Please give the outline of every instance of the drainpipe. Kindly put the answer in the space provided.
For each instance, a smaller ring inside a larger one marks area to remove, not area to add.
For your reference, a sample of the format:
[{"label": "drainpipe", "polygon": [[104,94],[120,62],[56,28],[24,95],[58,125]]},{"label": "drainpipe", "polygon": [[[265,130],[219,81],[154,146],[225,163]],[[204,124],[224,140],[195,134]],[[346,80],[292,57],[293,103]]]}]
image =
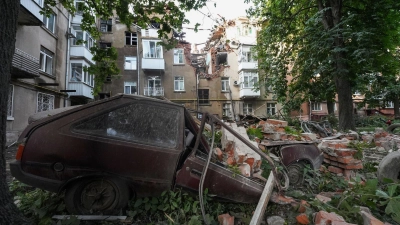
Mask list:
[{"label": "drainpipe", "polygon": [[137,48],[136,46],[137,54],[137,73],[138,79],[137,90],[137,94],[140,95],[140,60],[139,45],[140,41],[139,43],[139,30],[137,25],[136,24],[137,40]]},{"label": "drainpipe", "polygon": [[[66,64],[65,81],[65,88],[67,91],[68,87],[68,79],[69,75],[70,53],[70,43],[69,32],[71,28],[71,14],[69,13],[68,17],[67,34],[66,33],[67,43],[66,60]],[[67,105],[67,98],[69,98],[69,93],[67,97],[64,97],[64,107],[68,106]]]}]

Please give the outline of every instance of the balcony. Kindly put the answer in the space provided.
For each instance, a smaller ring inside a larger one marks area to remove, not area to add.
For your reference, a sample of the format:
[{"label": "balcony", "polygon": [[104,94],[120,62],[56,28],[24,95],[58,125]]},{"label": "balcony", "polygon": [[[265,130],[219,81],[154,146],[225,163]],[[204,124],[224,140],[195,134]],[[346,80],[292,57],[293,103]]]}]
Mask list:
[{"label": "balcony", "polygon": [[68,85],[68,89],[71,90],[76,90],[76,92],[69,92],[69,96],[82,97],[90,99],[93,99],[94,97],[92,93],[93,88],[86,84],[82,82],[76,82],[70,81]]},{"label": "balcony", "polygon": [[240,91],[240,99],[256,98],[260,97],[260,90],[256,91],[252,89],[254,88],[241,88]]},{"label": "balcony", "polygon": [[42,25],[43,14],[42,16],[40,13],[41,7],[37,4],[43,4],[43,0],[37,0],[36,2],[32,0],[21,0],[20,2],[20,6],[18,18],[18,24],[20,25],[33,26],[38,26]]},{"label": "balcony", "polygon": [[71,58],[84,58],[88,60],[89,61],[94,64],[95,62],[92,60],[93,56],[91,52],[84,46],[71,46],[70,53]]},{"label": "balcony", "polygon": [[164,89],[163,87],[151,88],[146,87],[145,89],[144,87],[144,95],[147,96],[164,96]]},{"label": "balcony", "polygon": [[257,62],[245,62],[241,61],[243,62],[239,62],[238,69],[238,71],[247,70],[256,70],[258,67]]},{"label": "balcony", "polygon": [[17,48],[16,47],[15,52],[12,61],[12,65],[11,74],[12,78],[20,79],[25,78],[32,78],[39,77],[39,59],[36,58],[28,54]]},{"label": "balcony", "polygon": [[145,71],[164,72],[165,70],[165,62],[163,58],[142,58],[142,69]]}]

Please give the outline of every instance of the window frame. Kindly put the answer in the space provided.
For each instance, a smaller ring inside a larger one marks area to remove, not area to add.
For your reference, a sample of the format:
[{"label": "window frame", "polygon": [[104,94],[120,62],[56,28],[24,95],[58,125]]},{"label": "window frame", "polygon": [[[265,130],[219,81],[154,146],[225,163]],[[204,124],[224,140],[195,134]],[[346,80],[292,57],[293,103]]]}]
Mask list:
[{"label": "window frame", "polygon": [[[198,89],[198,95],[199,105],[208,105],[210,104],[209,93],[209,89]],[[204,98],[201,98],[202,97]]]},{"label": "window frame", "polygon": [[185,62],[184,53],[184,49],[182,48],[177,48],[173,50],[174,60],[174,64],[184,64]]},{"label": "window frame", "polygon": [[[107,18],[109,19],[100,19],[100,32],[104,33],[108,33],[112,32],[112,18]],[[105,28],[105,30],[102,29]]]},{"label": "window frame", "polygon": [[251,103],[243,103],[243,114],[246,115],[252,115],[253,113],[253,104]]},{"label": "window frame", "polygon": [[[277,112],[276,107],[276,103],[267,103],[266,107],[267,115],[271,115],[272,116],[276,114]],[[272,113],[269,112],[273,111],[272,112]]]},{"label": "window frame", "polygon": [[[136,95],[137,93],[137,84],[134,80],[134,82],[126,82],[128,81],[124,82],[124,94],[132,94]],[[132,87],[135,87],[135,89],[136,90],[133,94],[132,91]],[[125,90],[127,90],[128,87],[129,89],[129,93]]]},{"label": "window frame", "polygon": [[311,111],[322,111],[322,107],[321,102],[312,102],[311,105]]},{"label": "window frame", "polygon": [[222,115],[223,117],[227,117],[231,118],[232,116],[232,109],[231,105],[232,107],[231,103],[222,103]]},{"label": "window frame", "polygon": [[[54,62],[53,57],[54,59],[54,53],[50,51],[42,46],[41,45],[40,53],[39,66],[39,70],[43,72],[52,76],[54,76],[53,73],[53,68]],[[50,59],[50,63],[47,63],[48,61],[48,59]],[[49,69],[50,71],[47,70]],[[50,67],[49,65],[50,64]]]},{"label": "window frame", "polygon": [[[89,67],[90,65],[89,66],[86,62],[77,60],[74,60],[70,62],[70,75],[69,82],[76,82],[83,83],[91,87],[94,87],[94,75],[88,73],[88,71],[85,71],[85,67]],[[76,76],[71,76],[74,71],[73,63],[74,64],[80,64],[81,66],[81,70],[80,79],[77,79],[73,80],[74,77],[76,78]]]},{"label": "window frame", "polygon": [[[138,43],[138,37],[136,32],[131,32],[125,31],[125,45],[130,46],[136,46]],[[128,42],[129,39],[129,44]],[[133,35],[134,34],[136,35]],[[137,44],[134,44],[135,43]]]},{"label": "window frame", "polygon": [[[47,17],[46,15],[43,15],[43,20],[42,18],[43,25],[45,28],[54,34],[56,30],[55,31],[56,25],[56,21],[57,15],[53,13],[49,16],[51,17]],[[52,28],[49,28],[49,22],[52,20],[53,24],[52,22]]]},{"label": "window frame", "polygon": [[[36,112],[40,112],[53,110],[54,108],[54,104],[55,96],[53,95],[48,94],[40,92],[38,92],[37,95],[37,105]],[[44,98],[45,97],[49,98],[50,101],[47,103],[45,103],[43,102]],[[43,110],[43,105],[47,105],[47,110]]]},{"label": "window frame", "polygon": [[[124,70],[137,70],[137,57],[135,56],[125,56],[124,59],[125,57],[124,66]],[[127,68],[127,61],[130,61],[130,63],[132,66],[131,68]],[[128,60],[129,57],[132,60]],[[131,63],[134,61],[136,63]]]},{"label": "window frame", "polygon": [[229,84],[230,86],[230,81],[229,77],[221,77],[221,91],[224,92],[229,92],[230,87]]},{"label": "window frame", "polygon": [[[143,58],[156,59],[163,59],[163,50],[162,46],[157,43],[162,41],[158,40],[142,40],[143,54]],[[152,54],[151,52],[153,46],[151,46],[151,42],[152,44],[154,41],[154,50],[153,48],[154,53]],[[154,55],[154,57],[152,56],[153,55]]]},{"label": "window frame", "polygon": [[254,88],[256,83],[258,83],[258,73],[256,72],[243,72],[242,79],[242,88],[249,88],[253,89]]},{"label": "window frame", "polygon": [[177,92],[183,92],[185,91],[185,87],[184,78],[183,76],[175,76],[174,79],[174,91]]}]

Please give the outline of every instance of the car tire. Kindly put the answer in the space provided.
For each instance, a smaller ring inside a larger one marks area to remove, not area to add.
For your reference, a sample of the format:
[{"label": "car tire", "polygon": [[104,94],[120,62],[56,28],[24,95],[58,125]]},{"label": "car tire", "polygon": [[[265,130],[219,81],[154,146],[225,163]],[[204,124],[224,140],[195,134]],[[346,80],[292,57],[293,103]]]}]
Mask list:
[{"label": "car tire", "polygon": [[303,162],[295,162],[297,163],[293,163],[288,166],[287,167],[287,172],[289,179],[289,185],[292,186],[297,187],[295,186],[300,186],[303,184],[304,180],[304,175],[305,163]]},{"label": "car tire", "polygon": [[393,124],[387,127],[387,131],[390,133],[394,133],[396,128],[399,128],[400,126],[400,124],[398,123],[394,124]]},{"label": "car tire", "polygon": [[104,177],[97,177],[76,182],[67,189],[65,195],[65,202],[68,212],[74,215],[106,214],[111,215],[119,214],[120,210],[121,209],[127,206],[129,199],[129,189],[127,185],[119,179]]}]

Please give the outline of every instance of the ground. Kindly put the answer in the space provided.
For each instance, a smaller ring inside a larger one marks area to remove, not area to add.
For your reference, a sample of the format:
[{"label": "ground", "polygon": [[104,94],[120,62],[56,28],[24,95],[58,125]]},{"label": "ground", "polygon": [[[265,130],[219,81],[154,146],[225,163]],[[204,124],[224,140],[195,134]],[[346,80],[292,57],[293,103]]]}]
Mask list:
[{"label": "ground", "polygon": [[13,147],[7,148],[5,153],[6,165],[7,180],[7,184],[8,183],[12,181],[12,178],[9,167],[9,163],[15,159],[16,151],[17,153],[17,147],[15,146],[11,146]]}]

